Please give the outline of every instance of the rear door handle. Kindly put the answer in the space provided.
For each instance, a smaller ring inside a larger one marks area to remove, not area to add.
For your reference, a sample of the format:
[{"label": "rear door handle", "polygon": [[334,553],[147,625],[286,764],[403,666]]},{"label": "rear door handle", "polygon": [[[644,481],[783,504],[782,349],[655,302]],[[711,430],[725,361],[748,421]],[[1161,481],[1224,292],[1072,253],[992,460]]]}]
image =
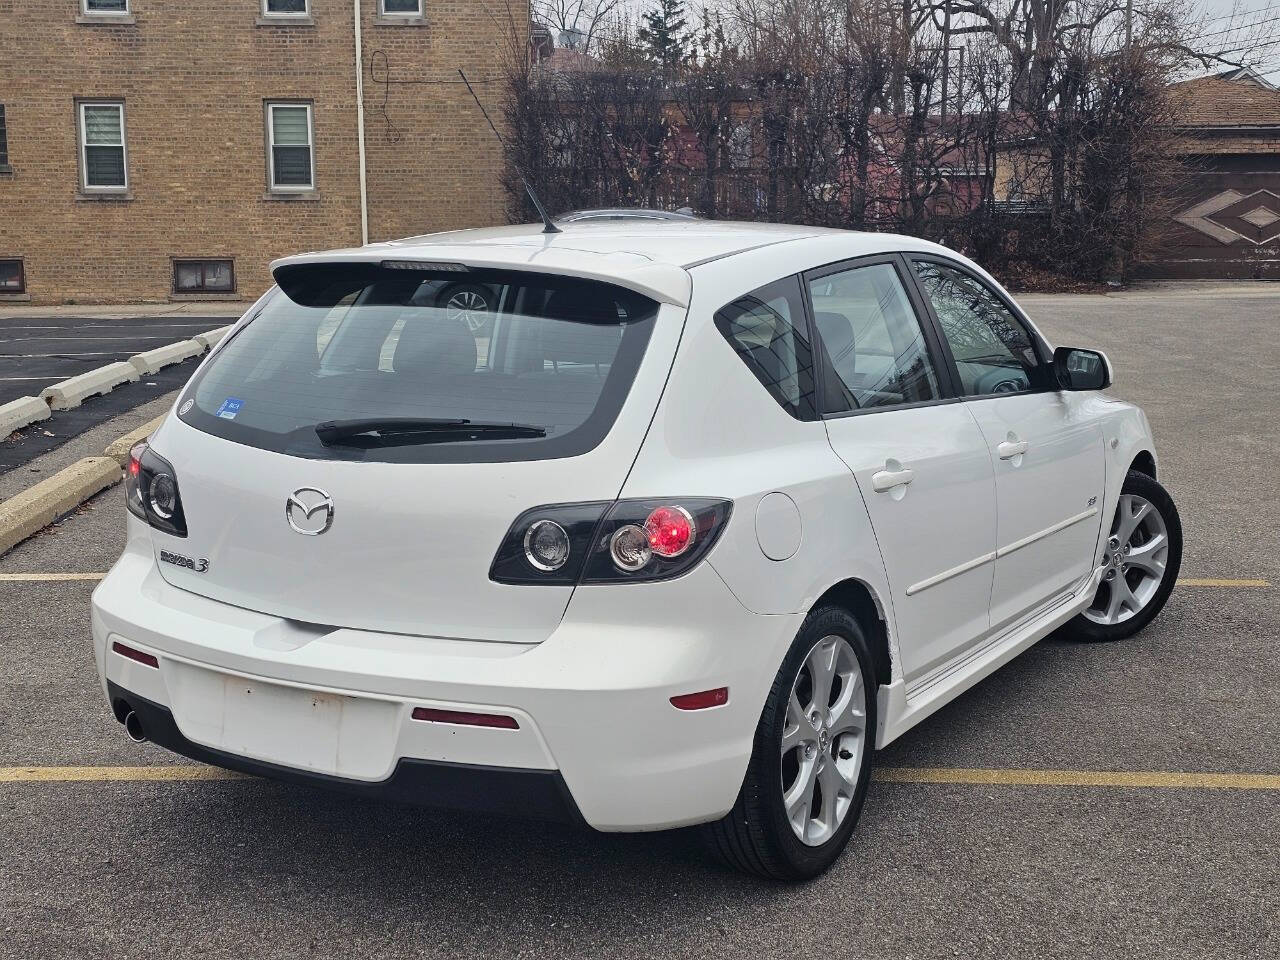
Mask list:
[{"label": "rear door handle", "polygon": [[871,479],[873,490],[877,492],[887,492],[897,487],[904,486],[912,482],[914,475],[910,468],[901,468],[897,469],[884,469],[873,474]]},{"label": "rear door handle", "polygon": [[1025,454],[1028,449],[1028,442],[1024,440],[1017,441],[1007,440],[997,444],[997,452],[1000,459],[1005,460],[1009,460]]}]

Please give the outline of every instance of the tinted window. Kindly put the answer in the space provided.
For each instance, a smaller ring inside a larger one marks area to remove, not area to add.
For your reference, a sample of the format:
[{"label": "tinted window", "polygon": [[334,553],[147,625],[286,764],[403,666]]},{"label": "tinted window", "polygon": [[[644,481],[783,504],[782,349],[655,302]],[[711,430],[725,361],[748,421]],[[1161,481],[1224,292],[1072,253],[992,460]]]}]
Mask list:
[{"label": "tinted window", "polygon": [[871,408],[932,400],[940,397],[936,375],[917,317],[896,269],[888,263],[860,267],[812,280],[809,285],[817,334],[823,344],[840,389],[826,391],[826,412]]},{"label": "tinted window", "polygon": [[715,317],[717,327],[747,366],[774,399],[794,417],[811,420],[815,415],[814,384],[811,347],[805,330],[804,311],[799,278],[791,277],[761,287],[721,308]]},{"label": "tinted window", "polygon": [[[467,277],[495,292],[498,305],[490,323],[474,330],[419,290],[459,277],[416,271],[333,265],[286,268],[279,275],[282,287],[249,324],[237,332],[203,370],[186,395],[195,404],[180,416],[197,428],[245,444],[304,457],[412,462],[502,461],[573,456],[590,450],[607,434],[629,390],[650,334],[658,306],[651,300],[611,285],[529,273],[474,270]],[[325,421],[387,418],[465,420],[472,424],[524,425],[545,431],[545,437],[433,436],[430,443],[408,435],[366,435],[353,442],[323,445],[314,428]]]},{"label": "tinted window", "polygon": [[957,365],[963,393],[967,395],[1019,392],[1046,386],[1044,369],[1028,331],[989,288],[975,278],[957,269],[929,261],[915,261],[915,268],[933,307]]}]

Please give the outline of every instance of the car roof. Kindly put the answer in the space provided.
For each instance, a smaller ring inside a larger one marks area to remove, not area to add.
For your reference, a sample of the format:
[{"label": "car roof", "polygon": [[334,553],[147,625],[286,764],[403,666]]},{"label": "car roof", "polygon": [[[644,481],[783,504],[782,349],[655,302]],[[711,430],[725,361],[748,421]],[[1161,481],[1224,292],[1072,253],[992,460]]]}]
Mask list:
[{"label": "car roof", "polygon": [[591,220],[563,223],[559,233],[545,233],[541,223],[450,231],[372,244],[363,247],[297,255],[272,262],[271,269],[302,263],[400,260],[457,263],[469,266],[539,271],[613,282],[661,301],[687,307],[691,291],[689,269],[769,245],[843,236],[848,241],[850,257],[921,245],[920,241],[886,234],[864,233],[809,226],[727,221],[631,219],[623,220]]}]

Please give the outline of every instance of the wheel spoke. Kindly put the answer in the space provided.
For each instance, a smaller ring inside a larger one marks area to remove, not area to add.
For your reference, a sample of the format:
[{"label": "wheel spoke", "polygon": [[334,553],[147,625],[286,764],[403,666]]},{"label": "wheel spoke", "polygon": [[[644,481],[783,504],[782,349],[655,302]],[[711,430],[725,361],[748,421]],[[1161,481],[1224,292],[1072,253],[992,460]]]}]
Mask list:
[{"label": "wheel spoke", "polygon": [[1167,548],[1168,544],[1167,537],[1163,534],[1159,534],[1143,545],[1133,549],[1125,559],[1128,564],[1141,570],[1158,580],[1162,579],[1166,568]]},{"label": "wheel spoke", "polygon": [[834,762],[828,759],[818,772],[818,779],[821,784],[821,803],[818,817],[825,831],[834,832],[838,825],[837,806],[840,793],[849,791],[849,786],[839,772]]},{"label": "wheel spoke", "polygon": [[783,795],[784,806],[788,819],[802,836],[804,831],[804,826],[809,819],[816,782],[816,764],[811,761],[801,764],[792,787]]},{"label": "wheel spoke", "polygon": [[1117,511],[1119,519],[1116,534],[1122,544],[1129,542],[1134,532],[1146,517],[1153,509],[1149,502],[1130,496],[1125,496],[1120,498]]},{"label": "wheel spoke", "polygon": [[813,705],[824,718],[829,708],[831,691],[835,674],[835,661],[838,648],[836,639],[832,638],[817,645],[809,657],[809,665],[813,688]]},{"label": "wheel spoke", "polygon": [[1136,612],[1140,606],[1139,602],[1132,592],[1123,576],[1117,575],[1113,580],[1109,581],[1111,592],[1106,611],[1106,617],[1109,622],[1117,622],[1126,608],[1132,612]]},{"label": "wheel spoke", "polygon": [[865,729],[866,717],[865,712],[860,709],[850,709],[833,719],[828,731],[833,741],[842,734],[860,732]]}]

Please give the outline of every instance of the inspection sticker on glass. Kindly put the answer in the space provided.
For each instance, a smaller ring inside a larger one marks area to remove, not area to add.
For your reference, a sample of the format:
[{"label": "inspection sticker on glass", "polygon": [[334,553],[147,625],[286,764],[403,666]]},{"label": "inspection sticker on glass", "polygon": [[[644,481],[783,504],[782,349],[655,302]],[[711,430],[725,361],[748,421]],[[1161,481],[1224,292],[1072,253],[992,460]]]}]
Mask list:
[{"label": "inspection sticker on glass", "polygon": [[225,419],[234,420],[241,409],[243,405],[243,400],[237,398],[229,397],[224,400],[216,413],[217,417]]}]

